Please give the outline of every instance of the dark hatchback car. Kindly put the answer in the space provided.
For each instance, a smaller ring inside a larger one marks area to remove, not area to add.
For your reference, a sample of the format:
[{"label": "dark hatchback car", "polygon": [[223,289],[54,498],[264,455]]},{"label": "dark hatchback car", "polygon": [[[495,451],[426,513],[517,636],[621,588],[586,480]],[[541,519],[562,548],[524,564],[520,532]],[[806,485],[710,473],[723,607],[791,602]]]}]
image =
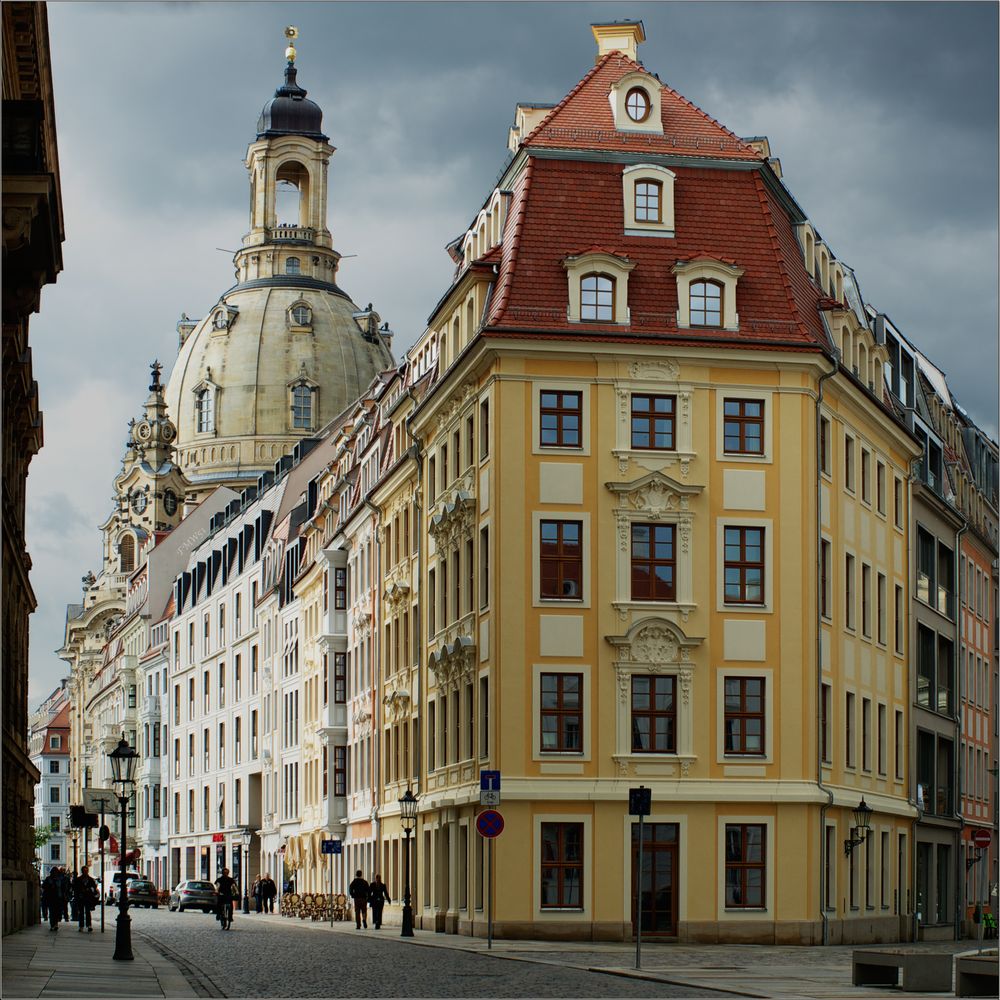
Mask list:
[{"label": "dark hatchback car", "polygon": [[127,895],[129,907],[138,907],[143,906],[157,908],[159,902],[157,889],[151,881],[138,879],[134,879],[127,882]]},{"label": "dark hatchback car", "polygon": [[182,912],[186,909],[200,909],[206,913],[215,912],[217,904],[217,894],[213,883],[206,881],[186,880],[179,883],[171,893],[168,906],[169,910]]}]

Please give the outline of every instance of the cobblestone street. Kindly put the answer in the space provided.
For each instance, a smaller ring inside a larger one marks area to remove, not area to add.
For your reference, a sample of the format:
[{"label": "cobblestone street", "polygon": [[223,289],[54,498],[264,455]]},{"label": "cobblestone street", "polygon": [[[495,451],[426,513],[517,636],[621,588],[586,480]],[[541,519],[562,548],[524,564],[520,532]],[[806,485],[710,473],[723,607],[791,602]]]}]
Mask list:
[{"label": "cobblestone street", "polygon": [[398,927],[358,932],[348,925],[340,925],[333,931],[322,925],[238,914],[231,933],[222,932],[213,917],[194,912],[174,913],[164,910],[132,910],[135,935],[180,965],[198,991],[211,996],[244,997],[658,997],[723,996],[715,991],[623,978],[549,962],[547,953],[522,952],[516,960],[443,947],[421,947],[421,931],[413,942],[400,940]]}]

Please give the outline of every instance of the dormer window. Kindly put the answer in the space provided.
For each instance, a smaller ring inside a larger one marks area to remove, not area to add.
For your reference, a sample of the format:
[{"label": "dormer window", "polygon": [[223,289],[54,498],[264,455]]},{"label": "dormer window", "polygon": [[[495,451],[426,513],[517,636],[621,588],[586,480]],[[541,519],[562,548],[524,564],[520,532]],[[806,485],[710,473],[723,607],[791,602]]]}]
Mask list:
[{"label": "dormer window", "polygon": [[640,180],[635,183],[634,190],[634,200],[635,218],[637,222],[661,222],[662,186],[658,181]]},{"label": "dormer window", "polygon": [[293,389],[292,414],[292,424],[294,429],[311,429],[313,421],[313,390],[307,385],[298,385]]},{"label": "dormer window", "polygon": [[645,236],[674,237],[674,173],[665,167],[655,164],[634,164],[624,168],[622,173],[624,217],[623,222],[624,234],[628,236]]},{"label": "dormer window", "polygon": [[311,325],[311,312],[309,308],[305,306],[295,306],[292,311],[292,317],[293,321],[296,325],[303,326]]},{"label": "dormer window", "polygon": [[628,275],[636,265],[626,258],[610,251],[595,249],[589,252],[565,258],[563,264],[567,271],[569,299],[567,313],[568,322],[598,322],[618,324],[629,324],[627,297]]},{"label": "dormer window", "polygon": [[222,330],[227,328],[228,324],[228,318],[225,309],[220,309],[214,314],[213,325],[216,330]]},{"label": "dormer window", "polygon": [[615,289],[615,279],[609,275],[596,273],[590,273],[581,279],[580,293],[581,297],[580,318],[584,321],[614,321]]},{"label": "dormer window", "polygon": [[723,288],[717,281],[699,281],[690,283],[689,302],[690,326],[701,326],[720,327],[723,310]]},{"label": "dormer window", "polygon": [[297,275],[301,274],[300,259],[297,257],[290,257],[286,259],[285,268],[285,273],[289,275]]},{"label": "dormer window", "polygon": [[214,389],[209,386],[203,386],[195,392],[195,413],[196,429],[198,433],[214,433],[215,425]]},{"label": "dormer window", "polygon": [[628,117],[634,122],[644,122],[649,116],[651,108],[650,98],[646,90],[640,87],[634,87],[626,94],[625,106]]}]

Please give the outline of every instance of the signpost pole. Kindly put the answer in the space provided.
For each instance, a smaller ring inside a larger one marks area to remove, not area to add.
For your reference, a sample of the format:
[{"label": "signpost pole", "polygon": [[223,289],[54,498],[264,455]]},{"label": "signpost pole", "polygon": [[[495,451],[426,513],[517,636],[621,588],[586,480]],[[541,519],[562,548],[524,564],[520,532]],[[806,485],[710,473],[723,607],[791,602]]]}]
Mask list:
[{"label": "signpost pole", "polygon": [[334,883],[334,854],[331,852],[329,856],[329,871],[330,893],[330,902],[329,906],[330,922],[330,926],[333,927],[334,919],[333,911]]},{"label": "signpost pole", "polygon": [[[101,875],[101,889],[100,893],[101,901],[101,933],[105,933],[105,900],[106,894],[105,871],[105,843],[102,838],[100,841]],[[101,826],[98,834],[103,834],[105,824],[104,821],[105,816],[104,811],[104,800],[102,799],[100,819]]]},{"label": "signpost pole", "polygon": [[487,842],[488,858],[488,883],[487,918],[488,940],[488,949],[492,950],[492,927],[493,905],[493,838],[489,838]]},{"label": "signpost pole", "polygon": [[639,819],[639,841],[636,895],[636,911],[637,915],[636,938],[636,947],[635,970],[641,970],[642,905],[643,848],[644,832],[644,816],[640,812]]}]

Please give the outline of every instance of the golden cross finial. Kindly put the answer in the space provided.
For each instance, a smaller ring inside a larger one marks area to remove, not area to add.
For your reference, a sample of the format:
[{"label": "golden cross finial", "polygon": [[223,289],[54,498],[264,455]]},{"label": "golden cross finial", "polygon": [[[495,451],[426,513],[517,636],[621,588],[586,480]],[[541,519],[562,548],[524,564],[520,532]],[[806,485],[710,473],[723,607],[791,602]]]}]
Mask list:
[{"label": "golden cross finial", "polygon": [[285,52],[286,59],[290,63],[294,63],[296,55],[296,50],[294,44],[295,39],[298,37],[298,29],[294,26],[287,26],[284,30],[284,34],[288,41],[288,45]]}]

